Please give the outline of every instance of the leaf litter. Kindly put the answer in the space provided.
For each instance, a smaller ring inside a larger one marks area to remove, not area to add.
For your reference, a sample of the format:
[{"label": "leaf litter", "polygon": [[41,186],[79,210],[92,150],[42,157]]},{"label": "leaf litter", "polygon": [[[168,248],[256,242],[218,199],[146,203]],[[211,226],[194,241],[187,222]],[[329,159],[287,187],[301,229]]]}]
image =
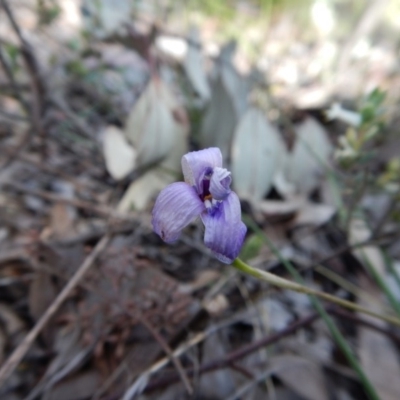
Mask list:
[{"label": "leaf litter", "polygon": [[[243,42],[216,43],[202,26],[171,36],[167,20],[164,27],[148,17],[157,10],[133,9],[130,1],[100,1],[97,8],[91,2],[84,2],[82,11],[77,2],[62,2],[61,15],[55,2],[43,2],[39,11],[26,1],[11,5],[11,14],[30,43],[30,50],[17,32],[1,32],[7,45],[1,53],[12,74],[0,72],[0,362],[4,364],[105,235],[112,237],[86,274],[57,310],[0,389],[1,399],[191,399],[184,382],[187,378],[198,399],[366,399],[364,389],[320,321],[307,296],[268,287],[252,278],[237,275],[212,258],[202,244],[203,229],[195,222],[183,234],[182,241],[166,246],[150,230],[151,201],[164,186],[180,179],[180,159],[188,150],[217,145],[233,173],[233,186],[241,197],[243,213],[250,219],[249,234],[241,256],[251,264],[284,276],[282,264],[272,253],[263,235],[266,234],[303,275],[308,285],[388,314],[390,305],[365,264],[365,256],[398,297],[396,270],[389,270],[389,262],[399,265],[398,252],[395,250],[399,207],[391,206],[391,187],[385,192],[385,204],[379,203],[373,189],[351,194],[358,200],[357,208],[348,205],[352,177],[358,173],[341,170],[332,156],[339,138],[348,127],[343,121],[328,122],[324,114],[334,102],[314,102],[319,89],[321,94],[333,91],[315,71],[324,67],[310,61],[327,50],[320,42],[308,47],[291,43],[297,30],[284,14],[273,23],[256,73],[243,70]],[[388,324],[324,304],[354,348],[367,375],[383,400],[399,398],[398,330]],[[159,39],[177,36],[185,51],[173,59],[155,51]],[[369,169],[376,181],[391,159],[383,150]],[[23,103],[44,104],[43,112],[27,113]],[[49,94],[41,93],[34,79],[45,79]],[[38,63],[26,66],[21,57],[28,51]],[[265,91],[266,102],[254,101],[254,92]],[[218,23],[208,16],[205,23],[211,32]],[[357,109],[356,97],[344,109]],[[312,109],[298,109],[314,98]],[[383,176],[387,181],[397,171],[393,168]],[[374,237],[374,226],[380,227],[380,236]],[[339,190],[342,202],[333,199]]]}]

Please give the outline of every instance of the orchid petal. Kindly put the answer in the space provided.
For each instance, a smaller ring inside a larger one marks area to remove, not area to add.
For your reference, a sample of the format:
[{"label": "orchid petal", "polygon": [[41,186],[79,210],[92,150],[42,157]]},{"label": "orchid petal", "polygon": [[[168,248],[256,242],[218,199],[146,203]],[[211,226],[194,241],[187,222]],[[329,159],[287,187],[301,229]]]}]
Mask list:
[{"label": "orchid petal", "polygon": [[190,152],[182,157],[182,168],[185,180],[190,186],[194,186],[199,194],[201,194],[203,190],[202,183],[203,179],[206,174],[211,174],[213,169],[216,167],[222,167],[222,155],[219,148],[209,148],[203,150]]},{"label": "orchid petal", "polygon": [[216,167],[213,171],[210,181],[210,185],[209,190],[213,198],[217,200],[224,200],[228,196],[231,191],[230,186],[232,180],[231,177],[231,173],[227,170],[223,168]]},{"label": "orchid petal", "polygon": [[231,263],[238,255],[242,246],[247,229],[241,219],[241,211],[239,197],[232,191],[225,200],[215,205],[213,209],[203,212],[201,216],[205,227],[205,238],[204,236],[205,245],[212,250],[217,259],[225,263]]},{"label": "orchid petal", "polygon": [[205,208],[204,204],[199,198],[195,190],[190,186],[182,181],[169,185],[161,191],[156,201],[153,210],[153,214],[152,223],[154,231],[166,242],[172,242],[178,239],[183,228],[187,226],[194,218],[200,215]]}]

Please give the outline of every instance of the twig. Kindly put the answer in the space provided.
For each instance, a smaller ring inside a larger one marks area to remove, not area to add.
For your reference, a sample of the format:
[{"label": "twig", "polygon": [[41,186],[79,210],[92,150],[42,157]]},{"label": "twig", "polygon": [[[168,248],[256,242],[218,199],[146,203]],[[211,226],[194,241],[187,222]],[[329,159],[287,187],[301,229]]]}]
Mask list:
[{"label": "twig", "polygon": [[151,324],[143,315],[139,315],[139,319],[141,322],[147,329],[161,346],[169,358],[174,365],[189,395],[193,394],[193,389],[185,372],[178,358],[174,356],[172,351],[168,344],[155,328]]},{"label": "twig", "polygon": [[87,210],[102,215],[106,217],[112,217],[122,219],[129,219],[129,217],[134,215],[121,214],[117,212],[111,208],[106,206],[96,205],[90,202],[82,200],[64,197],[53,193],[35,189],[32,189],[20,184],[12,182],[8,182],[7,186],[17,191],[40,197],[47,200],[57,202],[63,203],[77,207],[77,208]]},{"label": "twig", "polygon": [[[17,83],[15,80],[14,75],[3,54],[2,48],[0,48],[0,62],[7,77],[10,82],[11,87],[15,97],[18,99],[25,111],[29,114],[30,112],[29,106],[23,98],[21,94]],[[3,48],[3,43],[2,46]]]},{"label": "twig", "polygon": [[45,82],[42,78],[39,67],[39,65],[30,45],[23,36],[9,5],[6,0],[1,0],[2,5],[13,28],[13,29],[18,37],[21,44],[21,52],[31,79],[31,85],[34,99],[31,108],[31,115],[33,127],[39,134],[42,140],[43,150],[45,145],[45,131],[41,120],[44,112],[44,104],[47,97],[47,88]]},{"label": "twig", "polygon": [[65,101],[64,99],[59,96],[54,95],[50,97],[50,101],[58,108],[65,113],[68,118],[83,135],[87,138],[93,140],[94,136],[93,131],[86,123],[85,121],[73,112],[73,111]]},{"label": "twig", "polygon": [[13,148],[8,154],[7,158],[6,159],[0,167],[3,170],[11,164],[19,155],[29,143],[30,132],[30,128],[28,128],[28,131],[20,141],[18,145],[14,147]]},{"label": "twig", "polygon": [[93,264],[96,259],[104,250],[107,246],[110,240],[110,236],[105,235],[97,244],[91,253],[87,256],[82,264],[67,284],[31,330],[6,361],[0,370],[0,388],[14,371],[25,355],[39,334],[45,326],[54,315],[62,304],[68,297],[73,289],[78,285],[80,281]]},{"label": "twig", "polygon": [[20,41],[25,45],[27,45],[27,44],[17,23],[16,22],[16,21],[6,0],[1,0],[2,4],[3,7],[9,19],[12,26]]},{"label": "twig", "polygon": [[[10,154],[15,154],[15,157],[24,162],[31,165],[40,170],[51,175],[59,177],[66,181],[70,183],[77,189],[82,189],[87,188],[87,186],[91,185],[91,182],[83,183],[78,181],[76,178],[72,177],[60,169],[59,168],[55,168],[50,165],[42,163],[37,161],[29,155],[23,152],[19,152],[20,148],[13,146],[1,146],[5,153]],[[4,163],[0,168],[3,168],[7,165]],[[0,114],[2,112],[0,109]]]},{"label": "twig", "polygon": [[256,385],[264,381],[270,376],[272,375],[273,371],[273,370],[268,369],[265,371],[252,378],[251,382],[247,382],[236,390],[227,400],[234,400],[242,398],[244,398],[243,396],[251,389]]},{"label": "twig", "polygon": [[[283,330],[264,337],[250,344],[244,346],[228,354],[222,358],[209,361],[197,368],[197,373],[204,373],[211,372],[218,369],[229,367],[234,363],[262,348],[273,344],[297,331],[298,329],[303,328],[311,324],[321,317],[318,313],[313,313],[308,316],[291,324]],[[327,312],[337,317],[347,319],[357,324],[363,325],[367,327],[383,334],[389,337],[398,344],[400,343],[400,337],[389,330],[346,311],[331,306],[326,308]],[[145,391],[150,392],[161,388],[178,381],[179,377],[175,374],[171,374],[150,382]],[[192,376],[195,372],[194,368],[188,368],[186,371],[189,376]]]},{"label": "twig", "polygon": [[[14,113],[9,112],[2,109],[0,109],[0,115],[1,115],[5,118],[10,120],[17,121],[27,122],[29,120],[25,116]],[[0,52],[1,54],[1,50]]]},{"label": "twig", "polygon": [[[202,373],[211,372],[218,369],[228,367],[237,361],[254,352],[263,347],[268,346],[290,335],[298,330],[311,324],[320,317],[317,313],[312,313],[312,314],[293,323],[286,328],[278,332],[260,339],[254,342],[244,346],[232,352],[228,353],[225,357],[213,360],[200,366],[201,367],[196,368],[191,367],[186,370],[187,374],[191,376],[195,373]],[[170,383],[176,382],[179,378],[175,374],[170,376],[166,376],[150,383],[147,387],[146,392],[149,392],[164,387]]]},{"label": "twig", "polygon": [[362,318],[357,315],[336,307],[332,307],[327,309],[328,313],[340,318],[345,319],[357,324],[362,325],[378,332],[389,337],[392,340],[398,345],[400,345],[400,336],[394,332],[370,321]]},{"label": "twig", "polygon": [[[168,364],[170,360],[168,356],[159,361],[154,364],[139,376],[135,381],[125,392],[123,396],[123,400],[130,400],[135,392],[139,382],[150,378],[152,374],[156,373],[158,371]],[[203,341],[207,335],[204,331],[195,336],[190,340],[186,343],[179,347],[172,353],[174,357],[178,357],[190,348],[199,343]],[[179,380],[179,377],[176,378]]]}]

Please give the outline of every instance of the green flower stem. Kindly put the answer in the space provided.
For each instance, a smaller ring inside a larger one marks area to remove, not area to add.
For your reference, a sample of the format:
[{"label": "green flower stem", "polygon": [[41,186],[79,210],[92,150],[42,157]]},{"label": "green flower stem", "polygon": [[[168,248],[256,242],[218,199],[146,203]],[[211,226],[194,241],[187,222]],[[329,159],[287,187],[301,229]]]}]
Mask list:
[{"label": "green flower stem", "polygon": [[381,289],[385,294],[389,303],[400,318],[400,305],[383,278],[376,268],[371,262],[366,253],[361,251],[361,255],[365,266],[367,270],[372,276]]},{"label": "green flower stem", "polygon": [[389,271],[392,275],[394,279],[396,282],[398,288],[400,289],[400,276],[393,264],[393,261],[389,256],[385,250],[381,250],[383,254],[385,261],[385,263]]},{"label": "green flower stem", "polygon": [[274,286],[306,294],[313,295],[346,308],[363,313],[396,325],[400,327],[400,320],[395,317],[379,314],[350,301],[340,298],[330,294],[307,287],[301,284],[284,279],[266,271],[254,268],[245,263],[238,258],[233,261],[232,265],[241,272],[267,282]]},{"label": "green flower stem", "polygon": [[315,296],[311,295],[310,298],[313,305],[324,320],[334,339],[342,351],[351,366],[357,374],[370,400],[381,400],[373,385],[359,363],[350,346],[345,339],[330,316],[328,314],[324,308]]},{"label": "green flower stem", "polygon": [[[323,292],[308,288],[298,283],[292,282],[265,271],[254,268],[237,258],[233,261],[232,265],[238,270],[244,273],[265,281],[280,288],[292,290],[310,295],[310,298],[313,305],[324,320],[333,337],[346,357],[349,363],[357,373],[370,400],[379,400],[379,397],[371,383],[361,367],[359,363],[345,339],[318,300],[316,296],[354,310],[357,310],[382,319],[382,317],[374,313],[355,304],[336,297]],[[301,279],[301,277],[291,264],[278,253],[279,257],[287,268],[297,279]],[[393,323],[399,325],[400,321],[393,319]],[[273,252],[277,251],[273,245]],[[392,319],[391,317],[386,317]]]}]

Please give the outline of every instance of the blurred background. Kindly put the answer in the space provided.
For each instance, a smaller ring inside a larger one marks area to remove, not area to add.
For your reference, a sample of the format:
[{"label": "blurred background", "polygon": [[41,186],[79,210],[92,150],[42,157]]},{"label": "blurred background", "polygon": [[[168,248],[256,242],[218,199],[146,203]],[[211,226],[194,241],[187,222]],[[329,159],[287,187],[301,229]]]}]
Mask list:
[{"label": "blurred background", "polygon": [[[168,246],[151,231],[151,210],[158,192],[170,183],[182,180],[181,156],[189,151],[219,146],[242,206],[242,217],[249,230],[240,257],[251,265],[290,279],[283,260],[288,260],[309,286],[353,302],[379,314],[400,318],[400,135],[400,0],[158,0],[0,0],[0,365],[0,397],[5,400],[33,399],[250,400],[360,400],[372,397],[306,295],[278,289],[239,273],[215,260],[203,243],[204,228],[196,220],[186,228],[179,241]],[[369,381],[382,400],[400,399],[399,327],[379,319],[322,303],[354,353]]]}]

